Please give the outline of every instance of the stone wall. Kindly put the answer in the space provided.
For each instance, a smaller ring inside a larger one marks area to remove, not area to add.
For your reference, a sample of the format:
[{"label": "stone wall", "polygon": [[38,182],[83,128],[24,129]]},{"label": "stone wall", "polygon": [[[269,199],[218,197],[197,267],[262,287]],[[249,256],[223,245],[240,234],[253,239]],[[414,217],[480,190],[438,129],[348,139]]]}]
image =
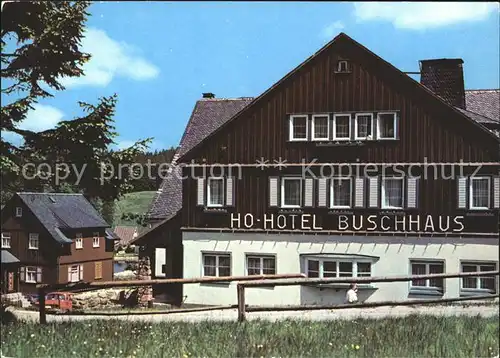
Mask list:
[{"label": "stone wall", "polygon": [[109,289],[104,289],[96,291],[92,291],[80,293],[74,293],[72,296],[73,310],[97,310],[113,308],[120,308],[121,306],[119,303],[120,291],[123,291],[123,289],[117,288],[113,288]]},{"label": "stone wall", "polygon": [[[138,261],[137,276],[137,280],[151,280],[151,268],[150,261],[149,257],[143,257]],[[143,286],[138,288],[138,303],[140,307],[146,307],[152,304],[153,300],[153,293],[152,286]]]}]

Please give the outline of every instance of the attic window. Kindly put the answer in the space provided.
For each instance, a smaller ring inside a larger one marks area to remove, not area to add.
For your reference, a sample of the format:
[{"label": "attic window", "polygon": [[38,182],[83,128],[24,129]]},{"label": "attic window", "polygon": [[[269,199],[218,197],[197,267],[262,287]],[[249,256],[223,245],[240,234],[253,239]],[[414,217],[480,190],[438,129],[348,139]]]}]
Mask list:
[{"label": "attic window", "polygon": [[22,207],[16,207],[15,212],[15,216],[18,217],[22,217]]},{"label": "attic window", "polygon": [[337,62],[337,66],[336,71],[338,73],[347,73],[349,72],[348,61],[344,60],[341,60]]}]

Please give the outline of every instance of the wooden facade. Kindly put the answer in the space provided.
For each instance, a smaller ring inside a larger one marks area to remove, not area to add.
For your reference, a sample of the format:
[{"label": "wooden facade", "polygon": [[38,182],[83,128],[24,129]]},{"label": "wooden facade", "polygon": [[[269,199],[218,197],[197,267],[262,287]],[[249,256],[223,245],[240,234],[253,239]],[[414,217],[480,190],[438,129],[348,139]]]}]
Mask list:
[{"label": "wooden facade", "polygon": [[[328,233],[337,232],[339,216],[364,216],[365,222],[359,232],[391,233],[398,230],[376,230],[366,221],[369,215],[388,216],[390,220],[416,220],[417,215],[422,223],[402,231],[417,233],[425,231],[430,234],[486,234],[498,238],[499,218],[497,182],[500,171],[500,146],[498,137],[434,95],[430,91],[346,36],[341,35],[268,90],[179,160],[188,166],[184,167],[182,225],[185,230],[222,229],[260,230],[270,231],[262,225],[266,216],[315,215],[317,227]],[[346,164],[363,171],[367,166],[362,163],[378,163],[369,175],[388,175],[397,168],[405,174],[428,176],[417,181],[416,207],[384,210],[380,204],[380,185],[371,188],[367,178],[363,179],[363,205],[340,210],[318,206],[318,179],[321,167],[326,168],[326,176],[331,175],[329,164]],[[290,115],[307,114],[309,126],[313,115],[327,115],[331,124],[335,114],[349,114],[352,123],[358,113],[371,113],[376,118],[378,112],[396,112],[397,122],[395,140],[314,141],[309,136],[307,141],[290,141]],[[271,177],[303,176],[314,178],[312,185],[312,205],[290,210],[270,205],[269,181]],[[472,174],[490,177],[490,208],[479,211],[460,207],[458,203],[458,177]],[[214,209],[200,203],[198,177],[206,178],[210,176],[209,170],[235,177],[231,187],[233,204]],[[253,217],[254,225],[235,228],[231,223],[231,217],[247,214]],[[337,63],[343,60],[348,62],[348,72],[337,73]],[[458,217],[464,229],[454,231],[453,222]],[[283,230],[298,230],[289,218]],[[372,192],[376,193],[376,205],[367,204]],[[270,165],[264,169],[257,166],[259,160],[266,160]],[[272,163],[284,162],[283,168],[273,168]],[[439,221],[446,230],[437,229]],[[417,227],[427,226],[429,230],[422,230]],[[447,219],[453,223],[447,228]],[[233,165],[230,172],[227,165]],[[275,224],[271,231],[278,229]]]},{"label": "wooden facade", "polygon": [[[318,162],[355,163],[357,159],[363,162],[380,163],[423,162],[425,157],[428,162],[498,162],[500,158],[498,139],[488,133],[456,110],[448,106],[422,86],[369,51],[344,38],[340,37],[255,100],[235,117],[182,158],[186,163],[193,159],[198,163],[254,163],[261,157],[270,160],[284,158],[290,163],[309,162],[316,158]],[[288,115],[301,113],[316,114],[374,112],[397,111],[401,119],[397,141],[377,141],[355,145],[335,146],[327,147],[316,142],[289,142],[288,137]],[[351,71],[345,73],[336,73],[335,68],[339,59],[348,59]]]},{"label": "wooden facade", "polygon": [[[171,278],[183,278],[183,252],[182,239],[180,227],[180,213],[171,218],[160,223],[134,241],[133,244],[141,246],[139,257],[150,257],[151,273],[152,279]],[[153,294],[156,302],[164,302],[173,304],[179,307],[182,303],[183,284],[172,284],[170,285],[153,285]],[[165,249],[165,265],[161,265],[160,273],[156,271],[159,266],[156,262],[157,258],[156,249]]]},{"label": "wooden facade", "polygon": [[[60,243],[56,241],[24,202],[16,196],[2,209],[2,235],[8,234],[10,238],[10,246],[1,248],[7,250],[19,260],[19,272],[16,272],[16,290],[25,293],[35,293],[37,284],[42,283],[46,284],[65,283],[81,280],[88,281],[104,280],[109,281],[113,279],[113,240],[106,239],[105,227],[70,229],[64,230],[65,236],[71,239],[71,243]],[[29,234],[38,234],[38,248],[34,249],[29,247]],[[81,235],[83,248],[76,248],[75,239]],[[15,212],[18,207],[22,208],[22,216],[17,218]],[[94,238],[98,238],[98,244],[94,244]],[[31,274],[32,269],[37,270],[35,275]]]}]

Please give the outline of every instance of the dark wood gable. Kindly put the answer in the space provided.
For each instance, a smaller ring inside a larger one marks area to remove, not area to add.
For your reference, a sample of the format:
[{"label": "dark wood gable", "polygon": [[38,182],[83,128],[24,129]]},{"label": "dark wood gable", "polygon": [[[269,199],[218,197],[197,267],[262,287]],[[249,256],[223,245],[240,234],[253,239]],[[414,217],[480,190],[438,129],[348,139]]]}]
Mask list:
[{"label": "dark wood gable", "polygon": [[[289,74],[201,143],[180,160],[185,161],[193,159],[197,162],[216,163],[255,163],[257,159],[263,157],[270,160],[284,158],[290,163],[315,158],[322,162],[353,162],[359,159],[366,162],[422,162],[425,158],[429,162],[496,162],[500,157],[498,140],[490,133],[432,94],[422,86],[344,34],[340,34],[329,44]],[[325,147],[313,142],[289,143],[288,138],[289,131],[288,122],[289,115],[302,113],[313,114],[347,112],[374,112],[388,110],[397,111],[400,121],[397,141],[375,141],[361,145]],[[339,61],[346,61],[347,66],[339,66]]]}]

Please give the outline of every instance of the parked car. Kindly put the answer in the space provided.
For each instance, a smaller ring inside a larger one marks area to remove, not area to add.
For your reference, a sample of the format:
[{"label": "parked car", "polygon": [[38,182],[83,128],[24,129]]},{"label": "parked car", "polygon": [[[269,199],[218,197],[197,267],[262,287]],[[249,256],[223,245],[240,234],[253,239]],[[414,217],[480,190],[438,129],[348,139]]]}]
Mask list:
[{"label": "parked car", "polygon": [[[53,292],[47,294],[45,298],[45,307],[47,311],[55,311],[61,313],[69,312],[72,311],[72,294],[67,292]],[[39,300],[37,296],[35,303],[37,305],[39,305]]]}]

